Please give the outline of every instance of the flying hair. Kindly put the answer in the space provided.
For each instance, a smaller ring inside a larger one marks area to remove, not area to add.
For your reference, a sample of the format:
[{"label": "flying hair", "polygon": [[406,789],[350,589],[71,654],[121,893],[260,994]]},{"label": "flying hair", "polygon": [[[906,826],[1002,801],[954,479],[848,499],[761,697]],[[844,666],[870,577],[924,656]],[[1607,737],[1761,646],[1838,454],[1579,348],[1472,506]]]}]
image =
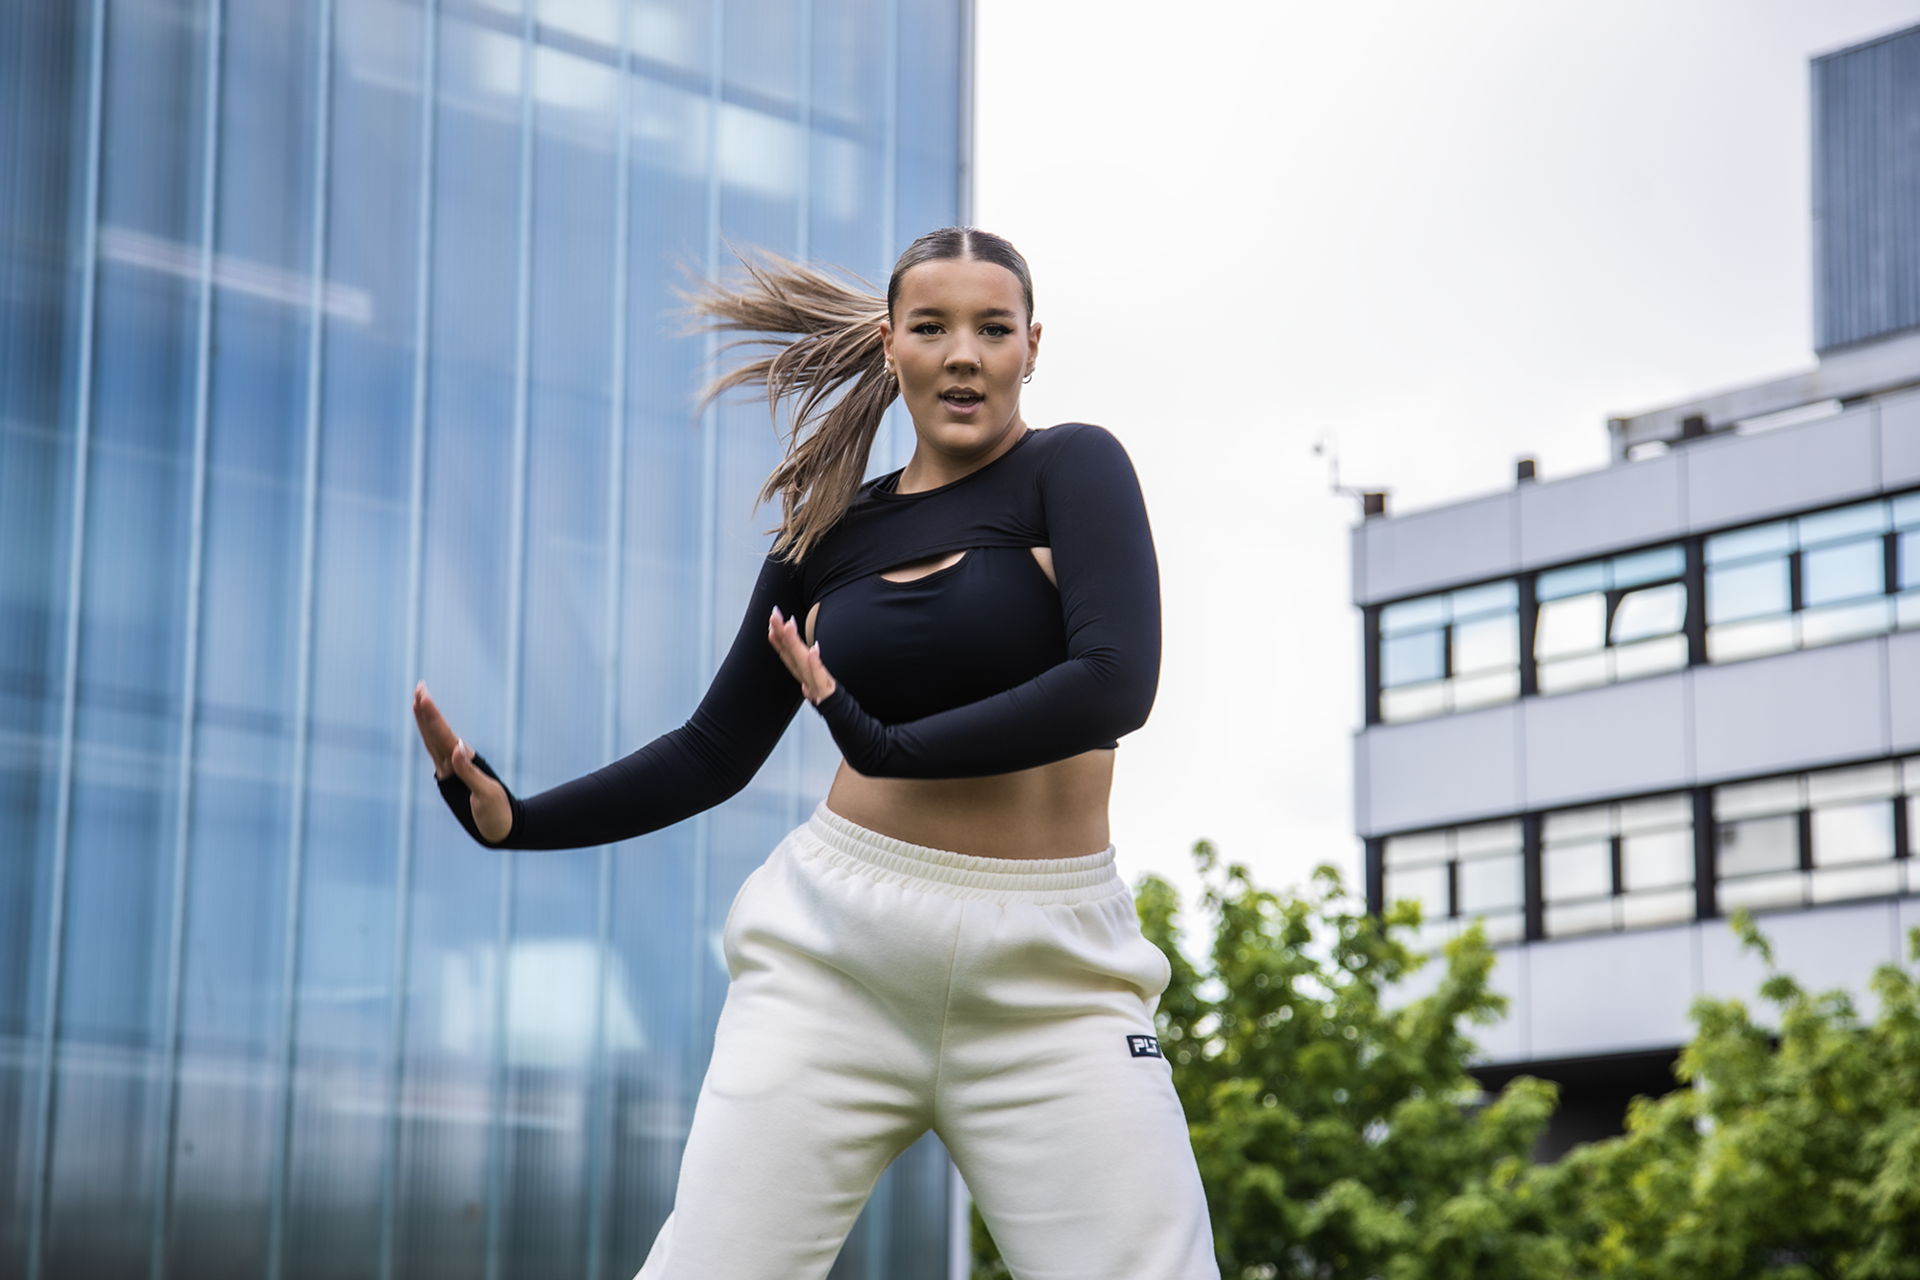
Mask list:
[{"label": "flying hair", "polygon": [[844,514],[859,488],[882,417],[900,391],[886,367],[880,325],[891,314],[905,272],[924,262],[953,259],[990,261],[1012,272],[1020,283],[1029,324],[1034,313],[1031,275],[1023,256],[1004,238],[972,228],[952,227],[929,233],[910,244],[893,268],[884,300],[858,278],[836,275],[768,253],[739,259],[746,278],[731,287],[702,279],[685,296],[700,331],[746,334],[725,346],[774,349],[718,374],[702,391],[703,405],[737,387],[764,386],[774,419],[781,401],[790,403],[785,455],[760,490],[759,502],[779,501],[781,516],[775,531],[774,554],[788,561],[801,561]]}]

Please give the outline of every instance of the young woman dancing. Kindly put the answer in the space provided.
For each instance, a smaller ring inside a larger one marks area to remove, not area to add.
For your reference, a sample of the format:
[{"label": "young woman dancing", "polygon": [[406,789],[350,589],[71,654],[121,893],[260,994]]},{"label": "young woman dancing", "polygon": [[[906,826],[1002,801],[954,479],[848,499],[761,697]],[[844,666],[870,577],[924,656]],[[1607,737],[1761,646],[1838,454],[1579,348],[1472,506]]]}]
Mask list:
[{"label": "young woman dancing", "polygon": [[[739,792],[771,753],[803,697],[826,722],[844,758],[825,802],[745,882],[722,932],[731,980],[684,1154],[674,1208],[639,1275],[644,1280],[800,1280],[825,1276],[881,1172],[929,1128],[949,1150],[1014,1274],[1022,1280],[1214,1280],[1217,1274],[1202,1187],[1152,1017],[1170,966],[1142,934],[1108,839],[1115,739],[1145,723],[1156,689],[1161,639],[1157,563],[1138,482],[1122,446],[1094,425],[1027,429],[1019,399],[1040,347],[1028,264],[1005,239],[957,227],[916,240],[895,265],[884,303],[814,270],[786,263],[754,267],[741,289],[707,286],[696,306],[718,329],[795,336],[714,386],[760,385],[793,403],[794,438],[761,496],[779,499],[783,517],[739,634],[692,719],[622,761],[536,796],[515,798],[417,688],[413,709],[449,806],[473,837],[492,847],[547,849],[618,842],[687,818]],[[860,484],[881,415],[897,395],[911,412],[917,447],[903,470]]]}]

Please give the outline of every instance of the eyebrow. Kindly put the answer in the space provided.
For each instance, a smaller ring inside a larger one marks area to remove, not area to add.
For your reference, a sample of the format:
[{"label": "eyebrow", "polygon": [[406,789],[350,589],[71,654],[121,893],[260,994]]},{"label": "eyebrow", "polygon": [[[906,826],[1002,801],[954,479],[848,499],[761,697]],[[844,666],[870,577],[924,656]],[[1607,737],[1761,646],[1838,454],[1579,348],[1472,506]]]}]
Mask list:
[{"label": "eyebrow", "polygon": [[[920,307],[911,309],[908,313],[908,319],[922,317],[944,317],[947,313],[947,309],[938,307]],[[975,314],[983,318],[1016,318],[1018,313],[1006,308],[990,308]]]}]

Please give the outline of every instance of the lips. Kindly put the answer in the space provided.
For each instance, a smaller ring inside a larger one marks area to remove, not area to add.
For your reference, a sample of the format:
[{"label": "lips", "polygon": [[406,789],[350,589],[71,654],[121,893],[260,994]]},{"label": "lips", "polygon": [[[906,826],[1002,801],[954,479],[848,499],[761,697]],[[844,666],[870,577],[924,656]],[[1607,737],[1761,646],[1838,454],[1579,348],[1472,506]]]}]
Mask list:
[{"label": "lips", "polygon": [[952,388],[942,392],[940,398],[944,402],[957,407],[970,407],[981,402],[984,398],[981,392],[968,388]]}]

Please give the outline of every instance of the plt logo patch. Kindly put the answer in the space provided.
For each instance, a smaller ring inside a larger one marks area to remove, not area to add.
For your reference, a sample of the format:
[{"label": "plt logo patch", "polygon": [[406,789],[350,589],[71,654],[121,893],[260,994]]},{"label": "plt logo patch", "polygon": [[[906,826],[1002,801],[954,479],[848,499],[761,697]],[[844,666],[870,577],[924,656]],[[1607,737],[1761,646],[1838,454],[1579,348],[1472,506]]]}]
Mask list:
[{"label": "plt logo patch", "polygon": [[1147,1035],[1128,1035],[1127,1040],[1129,1049],[1132,1056],[1137,1058],[1142,1057],[1163,1058],[1156,1036]]}]

